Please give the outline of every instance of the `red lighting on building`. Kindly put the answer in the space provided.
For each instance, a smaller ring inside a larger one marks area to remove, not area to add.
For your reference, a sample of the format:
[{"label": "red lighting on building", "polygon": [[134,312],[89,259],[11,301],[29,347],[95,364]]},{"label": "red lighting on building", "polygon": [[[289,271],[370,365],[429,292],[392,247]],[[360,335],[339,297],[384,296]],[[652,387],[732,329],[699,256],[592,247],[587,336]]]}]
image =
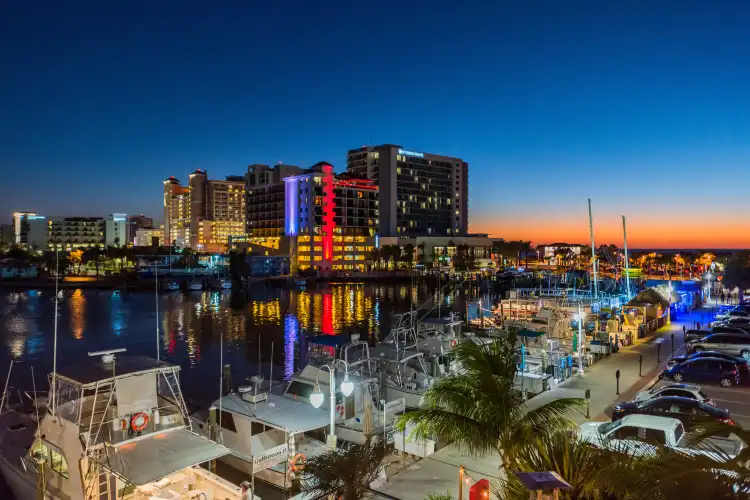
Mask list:
[{"label": "red lighting on building", "polygon": [[335,203],[334,198],[334,190],[333,167],[330,165],[323,165],[322,169],[324,176],[322,180],[323,190],[323,233],[322,237],[323,255],[323,260],[330,264],[332,260],[333,248],[333,236],[335,227],[334,214]]}]

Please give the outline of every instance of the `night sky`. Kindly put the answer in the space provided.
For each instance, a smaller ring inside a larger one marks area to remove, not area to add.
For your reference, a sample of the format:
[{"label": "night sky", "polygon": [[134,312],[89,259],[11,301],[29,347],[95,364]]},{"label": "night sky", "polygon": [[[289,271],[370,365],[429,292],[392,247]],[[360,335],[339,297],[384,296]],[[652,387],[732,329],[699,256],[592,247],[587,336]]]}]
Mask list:
[{"label": "night sky", "polygon": [[598,242],[622,243],[619,214],[628,215],[629,244],[634,247],[750,247],[750,1],[637,0],[633,1],[335,1],[68,1],[0,0],[0,220],[8,222],[14,210],[34,210],[46,215],[104,215],[114,212],[143,213],[162,219],[161,181],[171,174],[183,180],[196,168],[207,169],[211,178],[244,174],[248,164],[282,162],[306,167],[324,159],[344,171],[347,150],[366,144],[397,143],[410,149],[461,157],[470,164],[471,230],[500,237],[532,239],[535,243],[588,240],[587,196],[592,198]]}]

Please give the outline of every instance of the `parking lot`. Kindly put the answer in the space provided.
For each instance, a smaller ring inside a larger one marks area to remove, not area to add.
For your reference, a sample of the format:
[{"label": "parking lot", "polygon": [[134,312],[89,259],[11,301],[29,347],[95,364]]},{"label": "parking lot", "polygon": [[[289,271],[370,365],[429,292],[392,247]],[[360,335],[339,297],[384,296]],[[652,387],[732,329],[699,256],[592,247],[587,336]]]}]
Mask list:
[{"label": "parking lot", "polygon": [[[707,395],[715,402],[717,407],[727,409],[730,413],[732,419],[739,425],[746,429],[750,429],[750,380],[745,379],[740,386],[729,388],[724,388],[717,385],[707,384],[691,383],[691,385],[699,385]],[[655,387],[670,383],[670,381],[658,382]]]}]

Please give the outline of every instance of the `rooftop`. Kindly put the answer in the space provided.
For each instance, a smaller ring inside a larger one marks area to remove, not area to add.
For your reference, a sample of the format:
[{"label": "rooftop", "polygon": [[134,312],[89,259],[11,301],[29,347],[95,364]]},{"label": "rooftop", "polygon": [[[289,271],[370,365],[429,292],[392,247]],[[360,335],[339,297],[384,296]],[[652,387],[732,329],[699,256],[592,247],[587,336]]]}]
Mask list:
[{"label": "rooftop", "polygon": [[113,363],[104,363],[100,357],[92,357],[85,361],[63,366],[57,370],[57,376],[83,386],[111,380],[118,377],[133,375],[147,372],[175,368],[179,370],[179,366],[144,356],[124,356],[116,358]]}]

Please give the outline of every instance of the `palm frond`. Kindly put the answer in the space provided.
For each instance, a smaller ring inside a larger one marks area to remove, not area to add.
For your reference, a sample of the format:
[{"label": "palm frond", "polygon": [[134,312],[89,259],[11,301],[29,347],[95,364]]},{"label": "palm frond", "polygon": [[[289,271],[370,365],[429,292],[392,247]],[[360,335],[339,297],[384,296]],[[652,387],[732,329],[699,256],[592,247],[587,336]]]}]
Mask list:
[{"label": "palm frond", "polygon": [[383,467],[382,462],[384,458],[389,452],[390,448],[380,443],[373,445],[368,442],[362,445],[354,444],[343,450],[329,450],[317,456],[309,458],[305,463],[301,488],[302,492],[308,493],[316,496],[331,495],[348,500],[358,500],[364,497],[371,482],[376,479]]},{"label": "palm frond", "polygon": [[492,422],[479,421],[470,417],[438,408],[430,408],[413,411],[405,414],[397,420],[396,428],[402,432],[408,427],[412,427],[406,439],[419,440],[438,437],[455,443],[459,448],[473,454],[478,455],[498,450],[499,434],[498,429],[494,427]]}]

